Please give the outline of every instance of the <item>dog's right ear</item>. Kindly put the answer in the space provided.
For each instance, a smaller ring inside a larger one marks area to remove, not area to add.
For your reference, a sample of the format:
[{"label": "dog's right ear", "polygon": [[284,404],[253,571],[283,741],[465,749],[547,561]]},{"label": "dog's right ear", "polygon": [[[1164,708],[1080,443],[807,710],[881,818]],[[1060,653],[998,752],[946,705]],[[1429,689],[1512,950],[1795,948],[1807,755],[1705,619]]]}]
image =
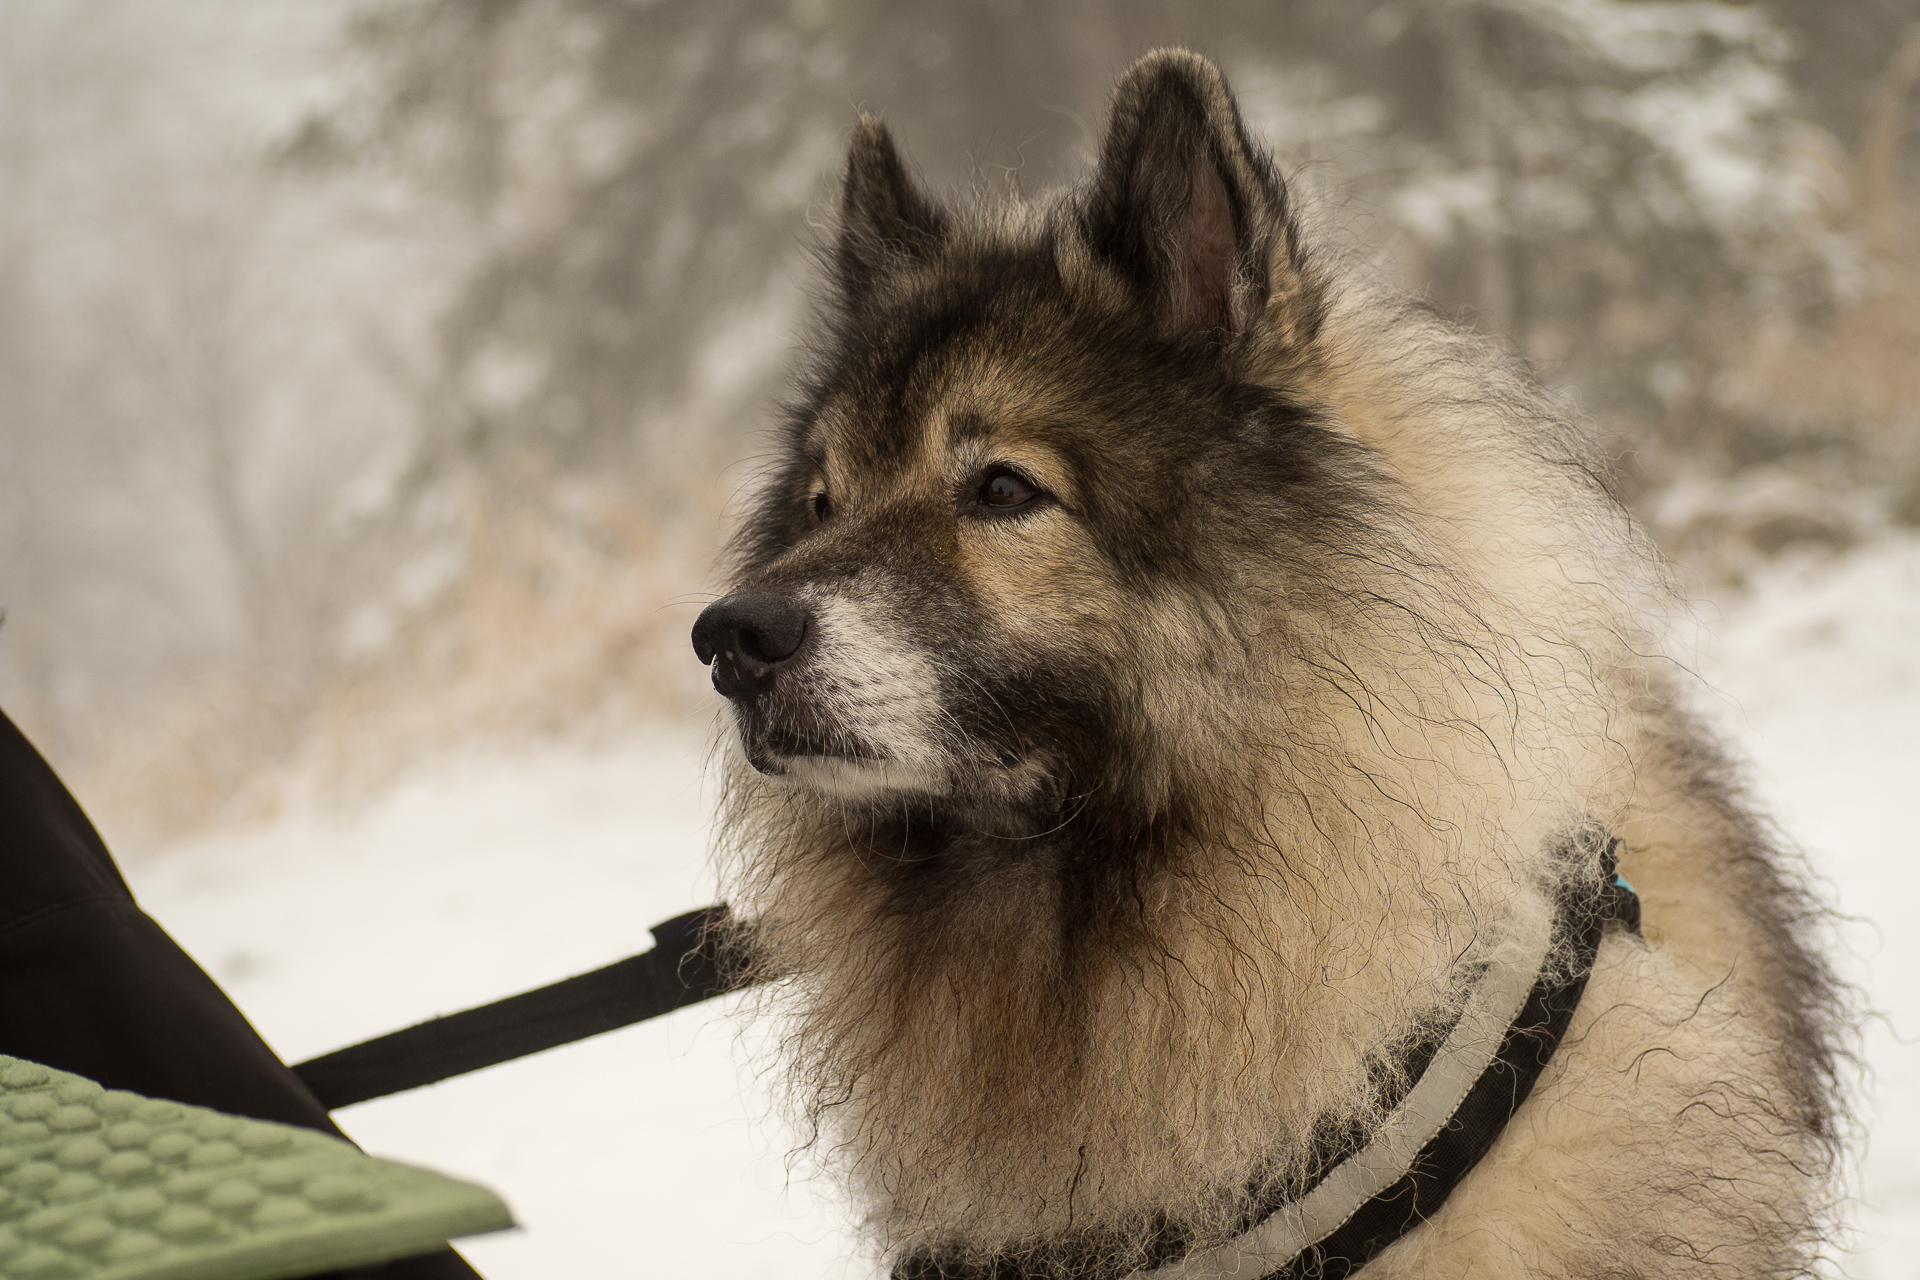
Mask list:
[{"label": "dog's right ear", "polygon": [[886,126],[878,118],[863,114],[857,122],[849,152],[840,210],[835,265],[843,300],[851,305],[865,300],[892,274],[915,263],[929,261],[945,241],[951,221],[945,211],[924,194],[907,171]]},{"label": "dog's right ear", "polygon": [[1211,61],[1183,49],[1162,49],[1144,56],[1123,75],[1115,91],[1098,167],[1080,202],[1080,234],[1093,259],[1128,289],[1134,304],[1168,334],[1207,334],[1230,342],[1257,328],[1272,330],[1274,303],[1295,294],[1298,263],[1286,189],[1265,153],[1249,140],[1227,82]]}]

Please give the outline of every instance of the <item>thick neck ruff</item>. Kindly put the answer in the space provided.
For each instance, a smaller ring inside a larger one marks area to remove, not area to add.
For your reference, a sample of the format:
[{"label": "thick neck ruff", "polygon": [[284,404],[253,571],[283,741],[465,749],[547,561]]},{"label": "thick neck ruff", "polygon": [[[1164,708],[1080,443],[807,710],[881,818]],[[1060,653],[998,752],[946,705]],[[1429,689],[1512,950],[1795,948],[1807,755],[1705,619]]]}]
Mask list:
[{"label": "thick neck ruff", "polygon": [[1261,1206],[1249,1228],[1222,1244],[1196,1250],[1172,1228],[1161,1234],[1147,1266],[1121,1272],[1095,1245],[1042,1247],[982,1264],[923,1250],[900,1259],[892,1280],[1201,1280],[1218,1276],[1244,1280],[1341,1280],[1433,1215],[1492,1146],[1557,1050],[1588,981],[1604,931],[1611,921],[1639,933],[1639,901],[1630,886],[1614,872],[1620,841],[1603,836],[1600,884],[1570,887],[1557,895],[1553,918],[1509,958],[1479,965],[1458,1020],[1402,1052],[1403,1078],[1412,1082],[1382,1121],[1365,1134],[1342,1133],[1323,1142],[1317,1167],[1298,1196]]}]

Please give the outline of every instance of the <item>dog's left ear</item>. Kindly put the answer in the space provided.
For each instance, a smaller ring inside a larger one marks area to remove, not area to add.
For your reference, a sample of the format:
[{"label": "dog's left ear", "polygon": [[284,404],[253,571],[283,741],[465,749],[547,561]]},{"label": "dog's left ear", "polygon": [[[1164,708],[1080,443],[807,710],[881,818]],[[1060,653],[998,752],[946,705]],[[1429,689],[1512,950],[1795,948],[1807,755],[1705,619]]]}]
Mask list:
[{"label": "dog's left ear", "polygon": [[1258,324],[1275,288],[1275,270],[1288,271],[1293,250],[1286,191],[1267,157],[1249,141],[1225,78],[1211,62],[1187,50],[1150,52],[1127,71],[1116,88],[1098,168],[1081,204],[1082,232],[1094,259],[1118,275],[1170,333],[1210,332],[1234,337]]}]

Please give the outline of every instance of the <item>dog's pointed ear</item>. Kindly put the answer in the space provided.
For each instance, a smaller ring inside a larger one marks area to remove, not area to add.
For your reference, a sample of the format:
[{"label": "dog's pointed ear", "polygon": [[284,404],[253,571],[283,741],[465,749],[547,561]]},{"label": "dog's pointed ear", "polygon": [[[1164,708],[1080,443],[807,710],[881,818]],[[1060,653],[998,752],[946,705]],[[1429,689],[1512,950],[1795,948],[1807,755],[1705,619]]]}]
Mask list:
[{"label": "dog's pointed ear", "polygon": [[1249,141],[1225,78],[1211,62],[1196,54],[1178,49],[1154,51],[1137,61],[1117,84],[1096,174],[1080,205],[1083,234],[1094,259],[1118,275],[1169,332],[1208,332],[1236,336],[1259,322],[1274,291],[1276,269],[1286,270],[1293,245],[1286,191],[1267,157]]},{"label": "dog's pointed ear", "polygon": [[887,127],[876,117],[863,114],[856,125],[848,156],[839,215],[835,267],[844,298],[853,303],[865,298],[889,275],[912,262],[930,260],[947,237],[950,221],[946,212],[920,189],[902,161]]}]

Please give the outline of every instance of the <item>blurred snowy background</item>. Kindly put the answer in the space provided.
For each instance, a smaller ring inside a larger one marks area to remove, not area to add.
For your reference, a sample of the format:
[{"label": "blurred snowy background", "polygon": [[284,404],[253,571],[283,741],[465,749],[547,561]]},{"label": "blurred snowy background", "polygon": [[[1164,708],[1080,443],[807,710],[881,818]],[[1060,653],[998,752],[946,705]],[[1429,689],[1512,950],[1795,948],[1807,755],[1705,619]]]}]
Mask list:
[{"label": "blurred snowy background", "polygon": [[[1116,70],[1152,44],[1183,42],[1221,59],[1303,198],[1349,249],[1381,254],[1403,284],[1513,342],[1594,421],[1618,467],[1617,482],[1699,599],[1679,656],[1710,679],[1713,711],[1756,761],[1755,784],[1847,911],[1847,966],[1869,995],[1854,1275],[1920,1274],[1920,889],[1910,799],[1920,788],[1920,149],[1920,0],[922,0],[0,0],[0,703],[54,760],[101,824],[145,900],[292,1058],[614,959],[646,946],[645,924],[709,900],[703,786],[709,693],[684,641],[778,392],[838,154],[857,108],[884,113],[933,185],[1044,189],[1078,171]],[[343,1116],[371,1148],[489,1180],[517,1206],[528,1230],[472,1249],[488,1275],[865,1275],[841,1207],[792,1173],[743,1034],[719,1010],[692,1012]]]}]

